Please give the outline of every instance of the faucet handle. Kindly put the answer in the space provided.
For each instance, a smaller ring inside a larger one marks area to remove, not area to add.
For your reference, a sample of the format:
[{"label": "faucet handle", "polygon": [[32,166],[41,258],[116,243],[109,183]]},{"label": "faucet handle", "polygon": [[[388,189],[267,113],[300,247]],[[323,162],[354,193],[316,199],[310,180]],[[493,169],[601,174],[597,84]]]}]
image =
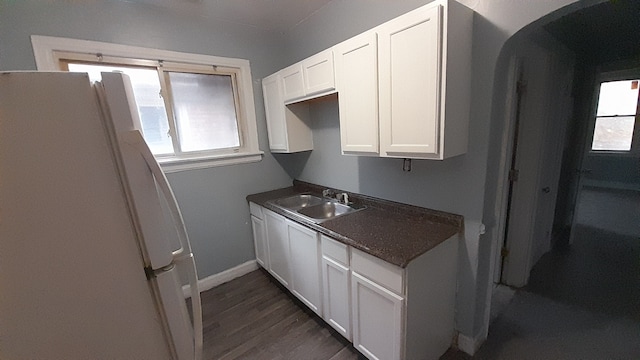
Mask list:
[{"label": "faucet handle", "polygon": [[342,192],[344,193],[341,193],[336,196],[339,202],[341,202],[348,206],[349,202],[348,195],[346,192]]},{"label": "faucet handle", "polygon": [[329,189],[324,189],[322,192],[322,196],[325,197],[330,197],[331,190]]}]

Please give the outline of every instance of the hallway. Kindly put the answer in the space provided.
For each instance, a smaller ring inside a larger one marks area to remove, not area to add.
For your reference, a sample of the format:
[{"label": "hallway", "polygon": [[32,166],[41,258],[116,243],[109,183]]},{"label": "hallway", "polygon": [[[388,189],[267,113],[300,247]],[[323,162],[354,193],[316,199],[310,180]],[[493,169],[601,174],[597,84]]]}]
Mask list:
[{"label": "hallway", "polygon": [[585,188],[578,205],[576,232],[572,246],[560,246],[544,255],[532,270],[528,286],[515,291],[501,285],[495,289],[492,307],[492,320],[487,340],[472,358],[460,352],[450,351],[443,359],[532,359],[640,359],[640,191],[597,188]]},{"label": "hallway", "polygon": [[597,188],[585,188],[579,200],[574,238],[574,242],[569,246],[562,244],[543,256],[532,269],[529,282],[525,290],[566,304],[574,305],[590,311],[640,321],[640,191]]},{"label": "hallway", "polygon": [[[516,291],[512,299],[496,317],[490,328],[488,339],[472,359],[640,359],[640,192],[636,191],[599,188],[584,188],[576,212],[577,225],[573,244],[557,247],[542,257],[532,270],[528,285],[523,289]],[[498,288],[498,292],[505,293],[504,289]]]}]

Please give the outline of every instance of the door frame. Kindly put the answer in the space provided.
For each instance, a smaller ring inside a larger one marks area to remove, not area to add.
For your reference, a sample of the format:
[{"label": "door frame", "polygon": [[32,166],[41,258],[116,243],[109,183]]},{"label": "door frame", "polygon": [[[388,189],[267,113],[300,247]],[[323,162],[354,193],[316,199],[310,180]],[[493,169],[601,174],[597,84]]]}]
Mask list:
[{"label": "door frame", "polygon": [[494,212],[497,220],[497,241],[494,251],[493,278],[493,282],[497,284],[501,282],[501,277],[503,265],[503,259],[502,252],[505,244],[506,236],[505,232],[507,219],[507,214],[510,186],[509,175],[513,150],[517,111],[518,113],[518,96],[517,92],[518,84],[522,76],[522,72],[523,66],[521,60],[514,54],[511,58],[508,73],[505,110],[504,128],[502,134],[499,171],[498,183],[497,187],[498,189]]}]

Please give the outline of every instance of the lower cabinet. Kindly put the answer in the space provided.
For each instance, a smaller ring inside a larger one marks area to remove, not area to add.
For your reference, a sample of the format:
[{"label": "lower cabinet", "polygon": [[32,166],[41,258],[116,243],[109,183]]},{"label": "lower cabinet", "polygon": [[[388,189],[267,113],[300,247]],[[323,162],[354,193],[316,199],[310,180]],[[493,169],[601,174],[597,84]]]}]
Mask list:
[{"label": "lower cabinet", "polygon": [[352,272],[351,282],[352,286],[353,341],[353,346],[370,359],[378,359],[399,360],[401,356],[401,334],[402,330],[403,298],[396,294],[355,272]]},{"label": "lower cabinet", "polygon": [[343,336],[349,340],[352,340],[351,324],[350,277],[348,247],[323,235],[321,236],[322,256],[322,265],[324,320]]},{"label": "lower cabinet", "polygon": [[286,219],[282,216],[271,211],[263,209],[269,258],[269,265],[267,269],[272,275],[286,287],[289,288],[291,282],[290,257],[288,230]]},{"label": "lower cabinet", "polygon": [[404,316],[405,312],[406,276],[404,269],[355,249],[351,250],[351,291],[353,335],[353,346],[370,359],[398,360],[402,358]]},{"label": "lower cabinet", "polygon": [[319,315],[322,316],[322,291],[318,233],[312,230],[288,220],[287,219],[290,253],[290,260],[292,277],[291,292],[310,308]]},{"label": "lower cabinet", "polygon": [[262,212],[262,207],[250,202],[251,221],[255,247],[256,259],[259,265],[268,270],[268,247],[266,237],[263,210]]},{"label": "lower cabinet", "polygon": [[[353,342],[354,347],[369,359],[376,360],[421,359],[437,359],[446,352],[452,342],[454,333],[454,314],[458,248],[459,236],[455,235],[442,243],[411,261],[406,268],[402,268],[322,235],[315,231],[264,208],[256,209],[252,203],[252,222],[258,262],[307,306],[313,310],[342,335]],[[259,258],[264,253],[265,258],[261,262]]]},{"label": "lower cabinet", "polygon": [[252,215],[251,218],[254,239],[255,245],[256,259],[258,263],[262,266],[266,268],[268,267],[266,260],[267,253],[266,248],[265,229],[263,220]]}]

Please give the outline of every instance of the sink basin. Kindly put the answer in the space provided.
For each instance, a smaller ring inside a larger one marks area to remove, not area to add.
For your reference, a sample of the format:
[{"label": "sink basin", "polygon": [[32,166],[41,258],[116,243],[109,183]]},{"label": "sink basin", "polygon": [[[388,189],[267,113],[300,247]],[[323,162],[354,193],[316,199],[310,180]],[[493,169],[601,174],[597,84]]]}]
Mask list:
[{"label": "sink basin", "polygon": [[320,220],[326,220],[342,215],[357,211],[357,210],[349,206],[340,203],[329,201],[325,201],[320,204],[308,207],[298,210],[298,213],[313,219]]},{"label": "sink basin", "polygon": [[358,206],[354,204],[346,205],[341,203],[334,199],[324,198],[308,194],[300,194],[269,201],[270,203],[284,210],[293,215],[307,219],[315,223],[321,223],[339,216],[346,215],[364,209],[364,206]]},{"label": "sink basin", "polygon": [[289,210],[297,211],[297,210],[308,207],[320,204],[324,201],[322,198],[308,194],[301,194],[279,199],[273,201],[273,204]]}]

